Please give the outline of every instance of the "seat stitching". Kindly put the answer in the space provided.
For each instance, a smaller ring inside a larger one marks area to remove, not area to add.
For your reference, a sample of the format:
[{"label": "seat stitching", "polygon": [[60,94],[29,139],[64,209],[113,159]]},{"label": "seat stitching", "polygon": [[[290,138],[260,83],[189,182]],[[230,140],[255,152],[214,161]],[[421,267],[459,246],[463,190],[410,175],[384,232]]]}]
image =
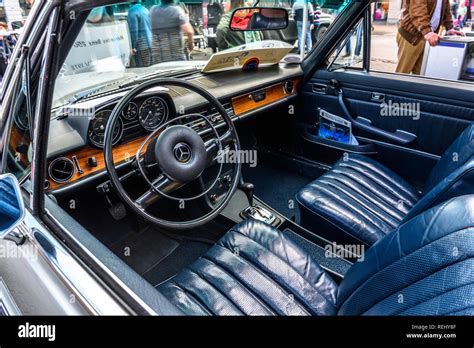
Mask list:
[{"label": "seat stitching", "polygon": [[[413,199],[403,194],[403,192],[397,192],[397,190],[393,190],[393,187],[389,187],[388,185],[383,185],[372,178],[365,175],[347,166],[345,170],[341,170],[335,169],[330,172],[332,172],[346,177],[355,181],[360,185],[371,191],[372,193],[381,197],[391,206],[396,206],[398,201],[402,199],[406,202],[408,207],[413,207],[419,199]],[[366,177],[365,180],[356,175],[352,176],[348,172],[352,170],[357,174],[361,174]],[[389,197],[385,198],[379,194],[382,189],[385,193],[386,191],[386,196],[392,196],[392,201],[389,201]],[[377,190],[367,182],[370,181],[374,185],[376,185],[380,188]],[[392,190],[389,189],[392,188]]]},{"label": "seat stitching", "polygon": [[[385,269],[394,263],[415,252],[420,249],[414,250],[408,254],[402,255],[401,244],[400,240],[398,240],[398,244],[400,248],[399,253],[402,257],[387,265],[382,269],[378,267],[379,263],[377,261],[377,272],[373,274],[359,285],[358,288],[364,285],[369,281],[379,272],[384,269]],[[439,209],[432,218],[432,220],[436,220],[439,215],[444,208],[451,202],[451,200],[442,204]],[[399,226],[397,230],[392,233],[396,238],[400,239],[400,231],[408,222],[413,220],[410,220]],[[436,239],[423,246],[422,248],[434,242],[439,239],[443,238],[444,236]],[[348,296],[348,297],[344,303],[351,298],[358,289],[356,289],[352,294]],[[431,222],[426,228],[427,231],[432,226]],[[378,253],[374,251],[374,255],[378,260]],[[424,214],[419,217],[424,219],[426,218],[426,214]],[[460,230],[462,230],[470,227],[467,227]],[[456,232],[451,233],[457,233]]]},{"label": "seat stitching", "polygon": [[[340,167],[342,169],[334,169],[334,172],[343,173],[347,175],[345,172],[352,171],[364,177],[368,181],[375,183],[389,194],[397,198],[404,197],[410,205],[414,205],[412,201],[416,202],[419,198],[415,197],[411,194],[407,194],[406,190],[401,189],[396,185],[392,185],[393,181],[388,181],[391,183],[387,183],[385,178],[381,178],[376,176],[371,173],[366,173],[363,168],[359,168],[357,167],[344,165]],[[356,176],[353,178],[360,182],[365,182]]]},{"label": "seat stitching", "polygon": [[177,283],[173,280],[169,281],[169,284],[173,284],[175,286],[188,296],[188,298],[189,298],[199,305],[204,311],[208,312],[209,315],[215,315],[215,313],[206,305],[198,298],[191,292],[181,285]]},{"label": "seat stitching", "polygon": [[[241,255],[237,256],[227,248],[218,244],[215,246],[217,246],[223,249],[228,253],[229,253],[233,256],[241,259],[257,273],[274,285],[277,290],[281,294],[285,297],[288,297],[289,292],[285,291],[285,289],[281,287],[281,285],[270,277],[264,273],[259,269],[252,263]],[[301,303],[295,301],[300,309],[308,314],[310,314],[303,305],[299,304]],[[277,312],[283,311],[279,308],[275,308],[273,309]],[[236,275],[231,269],[225,268],[228,269],[230,273],[231,271],[236,277]],[[223,263],[222,267],[225,267]]]},{"label": "seat stitching", "polygon": [[[323,186],[315,185],[315,188],[319,189],[323,193],[324,193],[326,197],[331,199],[335,201],[345,208],[350,211],[354,211],[360,215],[365,219],[364,224],[366,222],[382,233],[384,235],[388,234],[382,230],[381,226],[377,226],[372,220],[372,218],[367,215],[367,213],[362,212],[360,209],[356,208],[354,204],[350,205],[346,200],[343,200],[332,192],[328,190]],[[386,227],[390,227],[383,222],[378,219],[380,223]],[[346,215],[347,218],[352,220],[350,217]],[[366,211],[369,213],[371,211]]]},{"label": "seat stitching", "polygon": [[[353,200],[363,207],[371,212],[386,223],[387,224],[388,224],[393,228],[395,228],[399,225],[395,222],[391,221],[391,219],[386,217],[387,216],[383,214],[383,212],[387,213],[391,215],[390,213],[384,211],[380,212],[380,209],[377,204],[376,209],[373,209],[360,199],[359,199],[353,194],[343,188],[343,187],[335,185],[334,183],[324,180],[319,180],[320,182],[332,187],[348,196]],[[390,216],[394,219],[396,219],[396,217]],[[372,203],[374,202],[369,202]]]},{"label": "seat stitching", "polygon": [[[392,296],[396,293],[398,292],[402,292],[412,286],[414,286],[428,278],[435,275],[440,272],[445,272],[446,270],[454,265],[466,262],[474,258],[472,258],[471,256],[471,258],[467,258],[461,261],[457,260],[454,262],[446,265],[427,276],[419,279],[417,280],[413,283],[409,284],[402,288],[388,295],[382,300],[374,304],[363,313],[361,314],[364,315],[382,302],[386,299]],[[400,311],[396,311],[392,314],[397,315],[395,314],[400,313],[407,309],[401,309]],[[412,308],[423,302],[418,302],[413,304]],[[463,284],[466,285],[468,284]]]},{"label": "seat stitching", "polygon": [[[297,274],[308,284],[309,284],[311,288],[315,290],[318,294],[335,307],[333,302],[332,299],[328,299],[323,293],[308,280],[302,275],[299,273],[297,269],[293,267],[293,265],[283,259],[277,254],[272,251],[260,243],[259,243],[253,239],[239,231],[233,231],[240,234],[246,238],[261,246],[264,250],[266,250],[273,255],[279,259],[283,262]],[[325,271],[321,268],[321,274],[318,276],[318,280],[319,278]],[[320,265],[315,262],[313,263],[317,264],[320,268]],[[306,252],[305,255],[309,256]],[[280,237],[283,238],[283,236]],[[267,266],[266,269],[268,269]]]},{"label": "seat stitching", "polygon": [[[344,302],[345,303],[358,291],[360,287],[365,285],[369,281],[378,273],[382,270],[399,261],[411,254],[417,252],[415,251],[420,250],[429,245],[437,240],[444,238],[443,236],[426,244],[420,249],[414,250],[408,254],[402,254],[400,239],[398,242],[398,244],[400,247],[399,253],[402,257],[387,265],[381,269],[378,266],[377,268],[377,272],[361,283],[354,292],[350,295],[348,297]],[[432,218],[431,223],[426,227],[426,231],[424,236],[422,240],[423,241],[425,237],[428,230],[430,229],[434,222],[445,208],[452,200],[450,200],[441,205],[439,209]],[[400,237],[400,229],[409,221],[407,221],[395,231],[393,232],[399,240]],[[457,233],[462,230],[470,228],[469,226],[464,228],[457,231],[449,233],[451,234]],[[426,214],[422,214],[420,218],[426,219]],[[378,259],[378,254],[376,251],[375,255]],[[377,262],[377,267],[379,264]]]},{"label": "seat stitching", "polygon": [[[400,315],[402,315],[410,310],[411,310],[417,307],[430,301],[438,298],[447,294],[457,291],[457,290],[465,287],[472,286],[474,283],[474,282],[469,282],[471,283],[464,284],[456,287],[450,290],[451,291],[444,292],[436,296],[421,302],[415,306],[409,308],[400,313]],[[438,307],[436,315],[438,315],[439,305],[439,301],[438,303]],[[473,306],[473,304],[471,304],[468,308]],[[461,309],[462,310],[465,308]]]},{"label": "seat stitching", "polygon": [[[409,191],[403,186],[398,182],[392,178],[385,172],[384,171],[385,169],[391,172],[390,174],[396,175],[398,177],[406,183],[407,182],[400,177],[396,173],[389,169],[384,167],[383,169],[377,168],[377,166],[354,158],[350,158],[350,156],[349,155],[349,160],[354,162],[366,168],[374,173],[383,179],[387,179],[393,183],[396,187],[405,192],[411,197],[416,199],[416,195],[415,197],[412,192]],[[381,165],[383,164],[379,163],[377,163]]]},{"label": "seat stitching", "polygon": [[[354,190],[358,194],[362,196],[367,200],[373,202],[380,209],[384,211],[390,215],[396,220],[401,221],[407,213],[399,209],[397,204],[393,205],[392,202],[388,202],[384,197],[377,194],[370,195],[363,191],[359,189],[355,189],[355,185],[351,185],[350,183],[346,182],[339,176],[327,175],[326,177],[333,180],[338,182]],[[388,207],[396,209],[396,213],[393,209],[388,209]]]},{"label": "seat stitching", "polygon": [[202,276],[196,271],[191,268],[188,268],[189,272],[196,275],[198,277],[205,283],[208,284],[212,288],[230,303],[238,310],[243,314],[245,314],[242,308],[231,299],[212,283],[208,280]]},{"label": "seat stitching", "polygon": [[[409,253],[404,255],[400,258],[388,264],[384,267],[373,274],[362,283],[359,285],[357,287],[348,297],[340,307],[341,308],[342,308],[344,304],[348,302],[354,295],[355,294],[360,291],[361,287],[362,287],[366,284],[382,271],[386,269],[396,263],[400,262],[409,256],[422,250],[433,243],[437,241],[441,240],[446,237],[474,228],[470,226],[458,230],[453,232],[448,235],[443,236],[432,241],[426,244],[420,248],[413,251]],[[395,294],[394,293],[399,291],[399,289],[398,289],[390,294],[391,295]],[[460,259],[456,260],[454,261],[460,261],[458,260]]]},{"label": "seat stitching", "polygon": [[472,305],[470,306],[468,306],[463,308],[459,310],[457,310],[453,312],[448,312],[444,314],[444,316],[453,315],[457,315],[457,314],[467,310],[471,308],[474,308],[474,306]]},{"label": "seat stitching", "polygon": [[[236,282],[243,289],[248,293],[250,297],[254,298],[254,300],[258,303],[266,310],[272,314],[274,314],[274,311],[265,304],[262,299],[255,294],[251,289],[246,286],[238,279],[231,274],[225,269],[220,265],[213,260],[209,259],[205,254],[202,258],[211,263],[217,268],[219,268],[222,272],[226,274]],[[236,306],[238,306],[237,303]]]}]

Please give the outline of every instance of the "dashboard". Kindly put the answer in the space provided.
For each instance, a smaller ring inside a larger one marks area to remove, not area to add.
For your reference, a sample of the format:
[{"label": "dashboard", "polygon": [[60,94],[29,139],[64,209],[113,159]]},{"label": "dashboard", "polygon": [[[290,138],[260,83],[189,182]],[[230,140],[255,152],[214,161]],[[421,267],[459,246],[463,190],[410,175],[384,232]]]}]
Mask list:
[{"label": "dashboard", "polygon": [[[103,152],[106,125],[112,111],[124,95],[124,91],[118,91],[108,95],[91,98],[74,106],[76,111],[82,107],[86,110],[95,110],[84,118],[85,113],[61,115],[51,120],[48,150],[47,179],[45,183],[46,190],[53,193],[58,193],[87,184],[95,179],[107,180]],[[194,93],[175,87],[150,90],[135,98],[120,111],[120,116],[115,125],[113,139],[113,157],[116,165],[124,165],[134,157],[140,146],[152,131],[179,116],[176,110],[185,104],[185,114],[198,113],[207,117],[218,130],[225,125],[220,115]],[[234,122],[263,112],[268,108],[287,101],[289,97],[295,96],[301,79],[293,76],[285,77],[276,82],[270,78],[264,86],[246,79],[245,84],[250,87],[243,94],[244,86],[237,83],[230,88],[219,83],[219,76],[211,78],[199,76],[191,81],[204,87],[220,100]],[[205,121],[194,118],[175,121],[188,125],[205,138],[207,133],[212,134],[212,129]],[[242,77],[243,73],[239,72],[236,76]]]}]

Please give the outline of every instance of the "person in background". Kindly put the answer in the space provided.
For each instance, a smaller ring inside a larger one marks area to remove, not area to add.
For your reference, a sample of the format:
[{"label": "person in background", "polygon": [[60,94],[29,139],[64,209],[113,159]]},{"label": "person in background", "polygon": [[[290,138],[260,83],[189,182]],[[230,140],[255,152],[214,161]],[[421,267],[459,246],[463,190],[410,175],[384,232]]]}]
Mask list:
[{"label": "person in background", "polygon": [[451,3],[451,7],[450,7],[453,20],[456,20],[457,18],[457,13],[459,4],[459,0],[452,0]]},{"label": "person in background", "polygon": [[467,0],[467,10],[465,18],[466,22],[469,21],[471,21],[471,31],[474,31],[474,23],[472,23],[472,8],[474,5],[474,0]]},{"label": "person in background", "polygon": [[[356,35],[356,39],[355,56],[358,57],[361,55],[362,46],[363,30],[363,22],[360,22],[357,26],[355,31]],[[348,56],[352,55],[352,43],[351,41],[352,35],[348,38],[346,42],[345,51],[346,49],[345,54],[344,56]]]},{"label": "person in background", "polygon": [[466,23],[467,5],[463,2],[465,1],[461,1],[459,5],[458,12],[457,11],[458,19],[458,24],[461,29],[464,28],[464,27]]},{"label": "person in background", "polygon": [[217,27],[216,36],[217,45],[219,50],[223,50],[253,42],[259,41],[263,41],[263,34],[259,31],[234,31],[229,28],[230,23],[232,16],[234,10],[238,8],[245,7],[245,4],[243,0],[231,0],[230,4],[231,4],[229,11],[222,16],[220,21]]},{"label": "person in background", "polygon": [[208,28],[212,28],[215,32],[224,12],[223,6],[217,1],[213,1],[208,5],[207,9],[208,15]]},{"label": "person in background", "polygon": [[161,0],[160,5],[152,7],[150,11],[152,34],[152,63],[155,64],[162,62],[183,60],[187,60],[187,55],[184,46],[183,34],[187,36],[187,48],[190,53],[194,48],[194,31],[189,21],[189,17],[185,13],[182,8],[177,5],[174,0]]},{"label": "person in background", "polygon": [[443,26],[447,31],[447,35],[464,35],[464,33],[453,29],[453,22],[449,0],[437,0],[433,1],[427,0],[403,0],[402,13],[397,36],[398,52],[398,62],[396,72],[408,74],[420,74],[426,41],[432,46],[437,45],[441,37],[439,34]]},{"label": "person in background", "polygon": [[127,20],[130,31],[132,50],[132,66],[141,67],[148,67],[151,63],[152,33],[150,15],[148,9],[143,6],[140,1],[134,1],[128,12]]},{"label": "person in background", "polygon": [[[297,24],[298,36],[298,45],[299,53],[304,52],[309,52],[312,47],[312,31],[314,28],[313,22],[314,20],[314,12],[312,4],[307,0],[297,0],[294,4],[292,10],[295,19]],[[302,37],[303,33],[303,23],[304,15],[308,16],[305,38]],[[304,6],[304,1],[308,1],[307,6],[307,14],[303,14]]]},{"label": "person in background", "polygon": [[102,7],[97,7],[91,10],[91,11],[87,19],[87,22],[95,24],[108,23],[114,22],[113,12],[111,7],[107,6],[100,6]]},{"label": "person in background", "polygon": [[[313,21],[313,25],[314,27],[313,32],[317,34],[319,26],[320,26],[322,11],[322,10],[321,6],[317,3],[316,2],[316,7],[314,12]],[[313,44],[315,44],[317,40],[317,35],[314,35],[313,38]]]}]

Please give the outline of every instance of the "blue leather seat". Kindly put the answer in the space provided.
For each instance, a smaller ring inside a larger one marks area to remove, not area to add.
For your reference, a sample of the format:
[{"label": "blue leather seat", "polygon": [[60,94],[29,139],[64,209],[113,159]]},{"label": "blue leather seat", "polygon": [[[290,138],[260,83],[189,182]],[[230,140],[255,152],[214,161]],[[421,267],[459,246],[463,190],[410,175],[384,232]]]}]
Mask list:
[{"label": "blue leather seat", "polygon": [[391,170],[376,161],[364,156],[353,154],[337,162],[335,166],[324,175],[302,189],[296,196],[301,212],[301,224],[310,230],[316,231],[328,239],[342,243],[360,242],[370,246],[404,222],[423,211],[456,196],[474,193],[474,125],[471,125],[462,133],[443,155],[432,171],[421,194],[411,185]]},{"label": "blue leather seat", "polygon": [[230,231],[204,256],[188,268],[158,287],[159,291],[187,315],[474,315],[474,195],[455,198],[425,212],[405,223],[366,251],[364,260],[352,265],[339,286],[331,278],[304,249],[296,244],[282,232],[260,222],[248,220],[238,225]]},{"label": "blue leather seat", "polygon": [[8,180],[4,180],[0,182],[0,232],[8,229],[21,217],[21,213],[20,208],[14,187]]}]

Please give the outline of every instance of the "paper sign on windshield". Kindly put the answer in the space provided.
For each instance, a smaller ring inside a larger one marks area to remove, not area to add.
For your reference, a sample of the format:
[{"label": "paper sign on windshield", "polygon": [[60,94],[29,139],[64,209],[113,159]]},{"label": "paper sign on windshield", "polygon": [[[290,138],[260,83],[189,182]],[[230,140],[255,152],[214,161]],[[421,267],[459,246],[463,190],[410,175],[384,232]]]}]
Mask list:
[{"label": "paper sign on windshield", "polygon": [[127,21],[97,24],[87,23],[79,34],[69,54],[61,72],[62,75],[70,75],[96,71],[115,71],[120,70],[124,71],[129,64],[131,48],[131,43]]},{"label": "paper sign on windshield", "polygon": [[202,70],[202,72],[214,72],[233,69],[239,69],[243,67],[247,61],[257,58],[260,65],[274,65],[279,63],[294,47],[284,42],[273,40],[268,40],[266,41],[255,42],[239,46],[214,54]]}]

